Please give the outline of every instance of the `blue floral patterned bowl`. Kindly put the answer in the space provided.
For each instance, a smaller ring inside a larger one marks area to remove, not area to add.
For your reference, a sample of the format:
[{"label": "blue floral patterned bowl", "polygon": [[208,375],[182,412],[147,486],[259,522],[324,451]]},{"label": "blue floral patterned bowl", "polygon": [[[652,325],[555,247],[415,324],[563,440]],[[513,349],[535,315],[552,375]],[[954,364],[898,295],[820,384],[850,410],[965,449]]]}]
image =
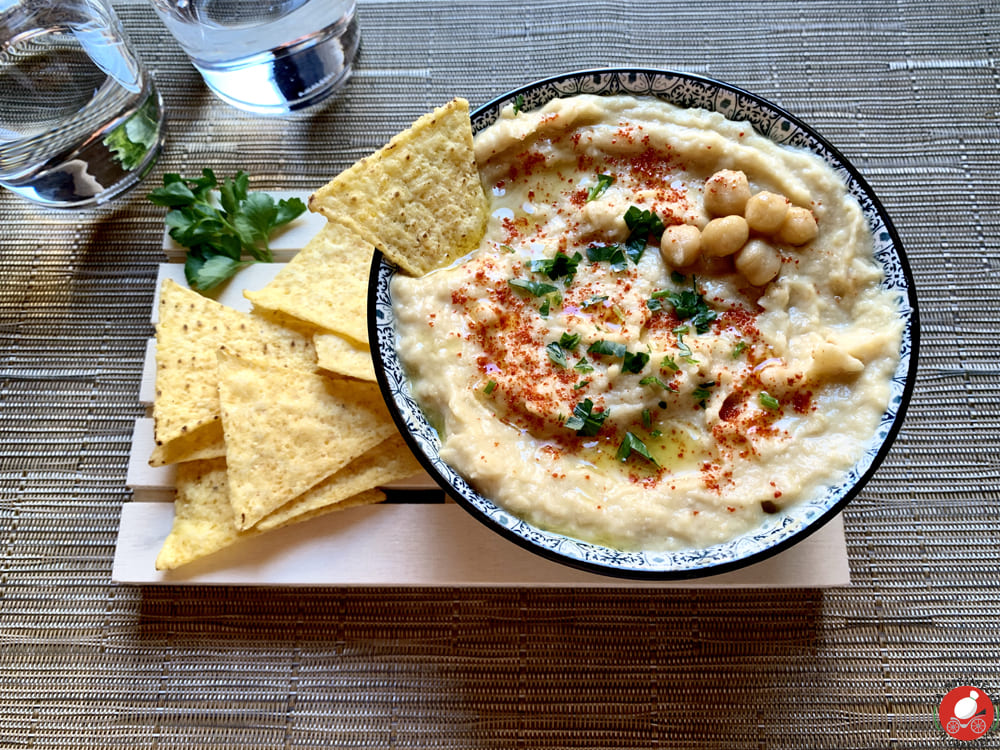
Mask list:
[{"label": "blue floral patterned bowl", "polygon": [[917,302],[911,272],[899,239],[886,212],[860,173],[829,143],[805,123],[760,97],[726,84],[690,74],[640,69],[610,69],[570,73],[532,83],[483,105],[471,115],[476,133],[494,122],[504,106],[518,100],[525,111],[539,107],[553,99],[580,94],[654,96],[678,106],[712,110],[738,121],[749,121],[758,132],[778,143],[810,150],[823,158],[841,177],[860,204],[875,239],[875,254],[885,273],[884,287],[897,294],[899,308],[906,321],[898,367],[893,378],[889,405],[863,455],[841,483],[767,518],[763,526],[729,541],[704,548],[675,551],[624,551],[582,541],[530,525],[478,493],[464,478],[439,458],[440,438],[414,400],[398,355],[389,283],[397,269],[376,253],[372,268],[369,295],[369,330],[377,375],[384,396],[402,434],[431,477],[475,518],[514,542],[546,558],[595,573],[639,579],[674,579],[713,575],[755,563],[802,540],[836,515],[862,489],[886,456],[903,420],[916,375],[918,336]]}]

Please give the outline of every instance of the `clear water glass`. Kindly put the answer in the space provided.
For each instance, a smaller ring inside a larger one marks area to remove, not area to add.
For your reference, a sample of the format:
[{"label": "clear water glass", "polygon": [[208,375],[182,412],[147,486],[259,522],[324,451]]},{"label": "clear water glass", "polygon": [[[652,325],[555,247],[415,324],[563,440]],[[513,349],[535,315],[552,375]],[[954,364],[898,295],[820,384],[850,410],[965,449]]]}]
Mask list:
[{"label": "clear water glass", "polygon": [[265,3],[249,3],[236,0],[150,0],[161,19],[187,54],[209,88],[222,100],[239,109],[263,115],[284,115],[315,108],[325,102],[348,81],[358,47],[359,37],[354,0],[275,0]]},{"label": "clear water glass", "polygon": [[36,203],[57,208],[79,208],[108,202],[138,183],[155,162],[161,150],[164,135],[162,102],[149,76],[129,46],[124,31],[110,4],[102,0],[21,0],[0,0],[0,185]]}]

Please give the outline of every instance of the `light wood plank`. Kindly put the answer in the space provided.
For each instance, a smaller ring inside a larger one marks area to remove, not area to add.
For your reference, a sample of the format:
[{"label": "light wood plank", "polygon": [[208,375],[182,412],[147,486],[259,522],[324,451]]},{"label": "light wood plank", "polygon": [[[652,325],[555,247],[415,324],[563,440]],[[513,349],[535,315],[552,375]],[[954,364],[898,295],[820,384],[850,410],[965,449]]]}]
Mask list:
[{"label": "light wood plank", "polygon": [[742,588],[776,587],[795,588],[824,588],[849,585],[850,577],[844,547],[843,525],[839,516],[806,540],[776,556],[743,569],[712,577],[672,582],[650,582],[625,580],[584,572],[540,557],[493,533],[456,504],[429,505],[399,504],[352,508],[256,537],[172,572],[155,571],[155,558],[172,524],[172,505],[163,503],[129,503],[124,506],[111,579],[121,584],[157,584],[288,586],[477,586],[661,588],[719,587]]}]

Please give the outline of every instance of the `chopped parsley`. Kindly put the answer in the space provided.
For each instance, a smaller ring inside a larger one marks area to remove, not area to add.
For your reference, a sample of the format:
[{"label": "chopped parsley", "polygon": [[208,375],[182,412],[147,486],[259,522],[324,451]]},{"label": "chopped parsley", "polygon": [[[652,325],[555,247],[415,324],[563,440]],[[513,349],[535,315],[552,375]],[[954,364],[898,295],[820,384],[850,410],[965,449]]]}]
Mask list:
[{"label": "chopped parsley", "polygon": [[595,413],[593,411],[593,402],[588,398],[574,407],[573,415],[564,422],[567,428],[576,430],[577,435],[591,437],[597,435],[609,413],[607,410]]},{"label": "chopped parsley", "polygon": [[615,179],[614,175],[602,174],[597,174],[597,183],[589,188],[586,201],[589,202],[598,198],[614,183]]},{"label": "chopped parsley", "polygon": [[624,216],[625,221],[630,233],[625,245],[625,253],[634,263],[638,263],[644,252],[651,235],[659,240],[665,228],[659,217],[653,212],[649,210],[643,210],[633,205],[629,207]]},{"label": "chopped parsley", "polygon": [[763,390],[759,395],[759,402],[764,408],[770,411],[778,411],[780,408],[780,404],[778,400]]},{"label": "chopped parsley", "polygon": [[497,385],[496,381],[491,379],[487,384],[483,390],[486,395],[490,395],[496,389]]},{"label": "chopped parsley", "polygon": [[652,423],[650,410],[647,408],[643,410],[641,416],[642,420],[642,424],[647,431],[651,428]]},{"label": "chopped parsley", "polygon": [[622,368],[624,372],[634,373],[638,373],[643,370],[650,359],[650,355],[645,352],[638,352],[634,353],[626,352],[623,358],[623,364]]},{"label": "chopped parsley", "polygon": [[680,371],[680,368],[672,356],[668,355],[665,355],[661,363],[661,369],[667,369],[671,371],[676,372]]},{"label": "chopped parsley", "polygon": [[609,245],[590,245],[587,249],[587,257],[592,262],[608,262],[612,271],[617,272],[625,270],[628,266],[628,260],[625,253],[619,245],[615,244]]},{"label": "chopped parsley", "polygon": [[623,360],[622,368],[623,372],[638,373],[644,369],[650,358],[649,354],[645,352],[628,352],[625,344],[601,339],[591,344],[586,353],[608,356]]},{"label": "chopped parsley", "polygon": [[542,282],[538,282],[526,279],[515,278],[508,280],[508,285],[516,290],[526,291],[531,295],[537,297],[542,297],[559,291],[556,286]]},{"label": "chopped parsley", "polygon": [[695,389],[692,394],[697,401],[700,408],[705,409],[707,405],[707,401],[711,396],[710,388],[715,387],[716,383],[713,381],[709,381],[698,385]]},{"label": "chopped parsley", "polygon": [[604,302],[608,300],[608,295],[593,295],[587,300],[582,304],[582,308],[587,308]]},{"label": "chopped parsley", "polygon": [[559,346],[568,351],[572,351],[579,345],[581,338],[581,334],[569,334],[568,332],[564,332],[559,339]]},{"label": "chopped parsley", "polygon": [[546,350],[549,360],[562,369],[567,367],[567,361],[565,353],[559,343],[553,342],[546,346]]},{"label": "chopped parsley", "polygon": [[622,343],[609,341],[601,339],[596,341],[588,347],[587,353],[593,354],[610,356],[623,359],[627,353],[626,345]]},{"label": "chopped parsley", "polygon": [[737,341],[733,348],[732,357],[734,359],[738,358],[749,346],[745,341],[739,340],[741,341]]},{"label": "chopped parsley", "polygon": [[666,390],[673,390],[675,389],[656,375],[650,375],[640,379],[640,385],[646,386],[647,385],[653,385]]},{"label": "chopped parsley", "polygon": [[580,390],[590,384],[592,382],[589,380],[581,380],[573,386],[573,390]]},{"label": "chopped parsley", "polygon": [[711,323],[717,318],[717,313],[708,306],[703,296],[697,291],[696,278],[692,277],[691,289],[687,289],[680,292],[662,291],[654,292],[646,304],[651,311],[657,311],[662,309],[662,303],[664,299],[670,303],[681,320],[690,320],[697,333],[702,334],[708,331]]},{"label": "chopped parsley", "polygon": [[525,99],[523,94],[516,94],[513,104],[513,112],[515,116],[520,113],[524,107]]},{"label": "chopped parsley", "polygon": [[578,252],[571,257],[560,251],[553,258],[541,259],[534,259],[529,261],[529,268],[532,272],[545,274],[548,278],[553,280],[565,277],[567,285],[571,282],[577,271],[578,265],[583,256]]},{"label": "chopped parsley", "polygon": [[698,364],[698,360],[693,357],[693,353],[689,346],[683,341],[683,335],[687,334],[690,330],[688,326],[680,326],[672,330],[677,335],[677,345],[683,359],[688,362],[694,364]]},{"label": "chopped parsley", "polygon": [[573,365],[573,369],[579,372],[584,373],[590,373],[594,371],[594,367],[584,358],[582,357]]},{"label": "chopped parsley", "polygon": [[654,465],[658,467],[659,465],[651,455],[647,447],[643,441],[630,431],[627,431],[618,449],[616,456],[619,461],[625,463],[633,453],[638,454]]}]

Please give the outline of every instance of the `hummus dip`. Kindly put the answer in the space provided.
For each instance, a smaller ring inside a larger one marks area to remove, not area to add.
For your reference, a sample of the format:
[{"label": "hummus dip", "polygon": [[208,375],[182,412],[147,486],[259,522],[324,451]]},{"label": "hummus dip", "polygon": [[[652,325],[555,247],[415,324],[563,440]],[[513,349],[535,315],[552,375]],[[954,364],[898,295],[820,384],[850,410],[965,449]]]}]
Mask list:
[{"label": "hummus dip", "polygon": [[779,146],[742,124],[707,111],[680,109],[652,98],[581,96],[556,100],[533,112],[506,111],[474,140],[484,190],[491,199],[491,217],[480,248],[451,267],[417,278],[396,275],[391,286],[400,355],[417,401],[442,438],[441,456],[483,494],[513,514],[541,528],[623,550],[668,550],[709,546],[759,527],[764,517],[836,483],[861,456],[887,405],[904,326],[894,296],[880,287],[882,272],[873,257],[873,240],[859,206],[830,167],[812,153]]}]

